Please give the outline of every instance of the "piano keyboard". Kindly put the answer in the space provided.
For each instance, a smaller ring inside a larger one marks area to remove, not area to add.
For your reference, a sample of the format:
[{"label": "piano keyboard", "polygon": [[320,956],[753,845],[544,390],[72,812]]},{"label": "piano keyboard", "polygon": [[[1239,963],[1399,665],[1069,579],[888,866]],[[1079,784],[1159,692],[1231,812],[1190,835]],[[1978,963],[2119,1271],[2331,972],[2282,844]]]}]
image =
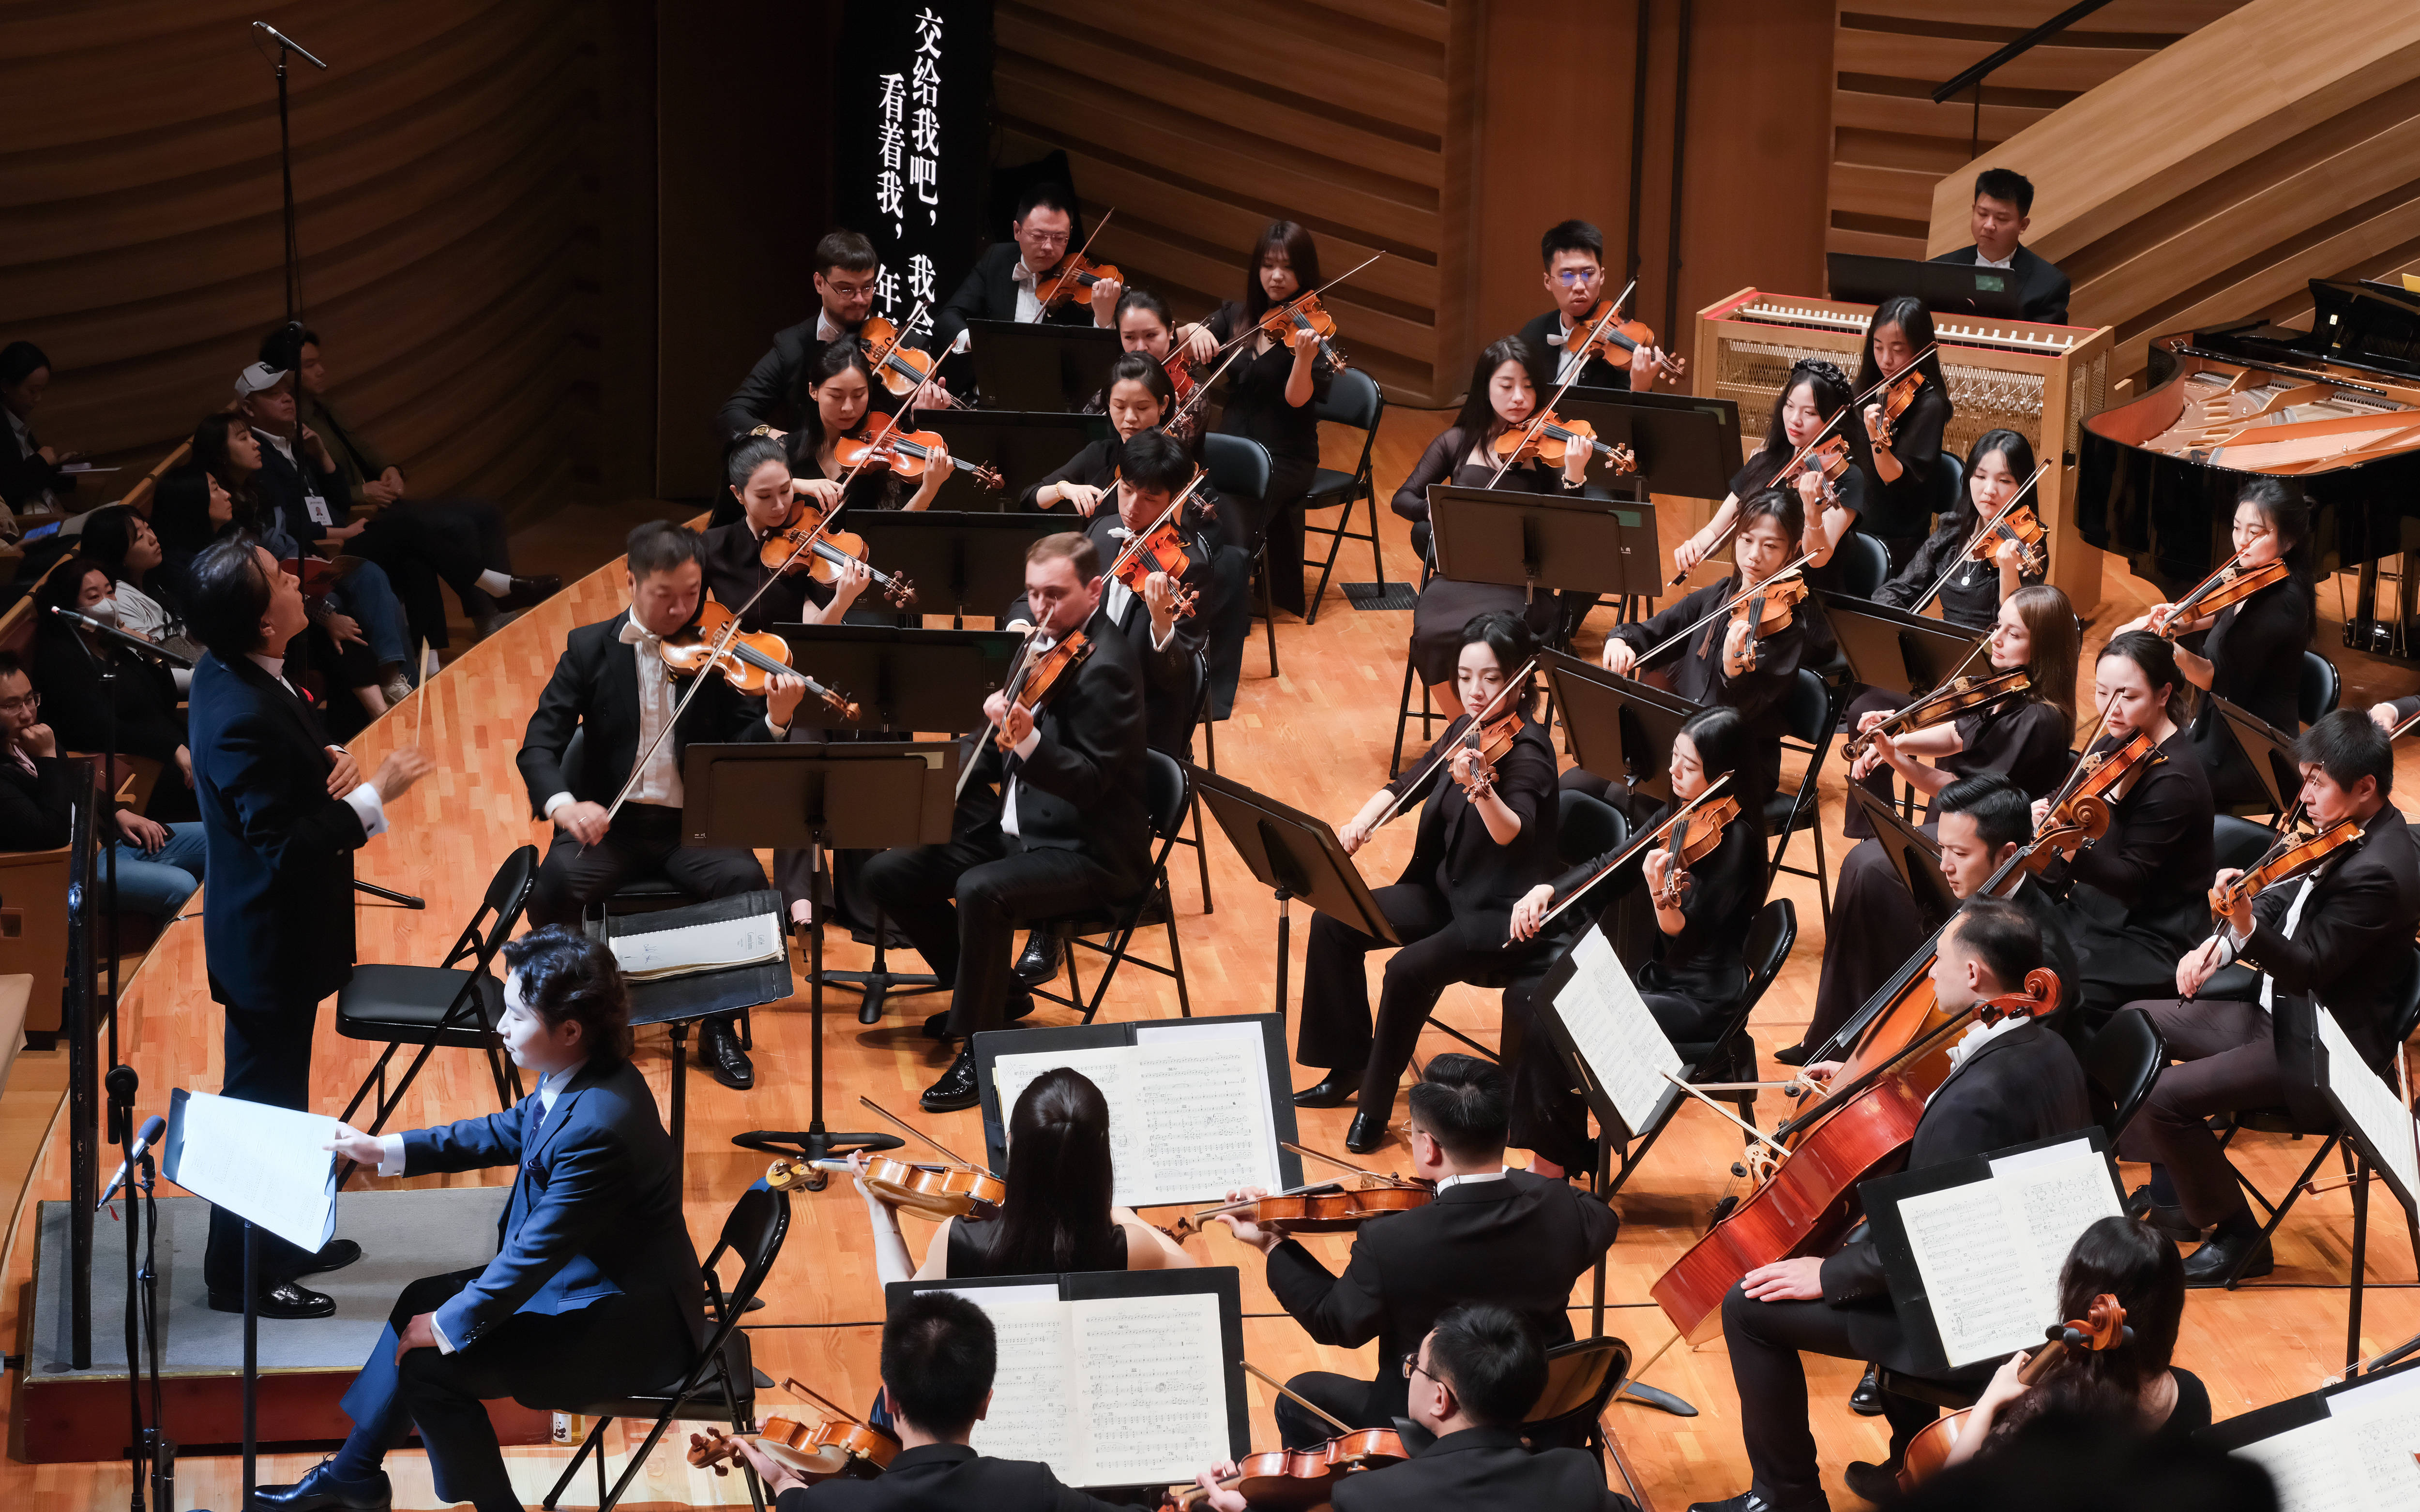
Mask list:
[{"label": "piano keyboard", "polygon": [[[2008,327],[1974,325],[1936,317],[1935,335],[1940,343],[2061,355],[2077,344],[2078,334],[2048,328],[2033,331]],[[1726,317],[1843,332],[1863,337],[1869,316],[1814,304],[1769,298],[1728,312]]]}]

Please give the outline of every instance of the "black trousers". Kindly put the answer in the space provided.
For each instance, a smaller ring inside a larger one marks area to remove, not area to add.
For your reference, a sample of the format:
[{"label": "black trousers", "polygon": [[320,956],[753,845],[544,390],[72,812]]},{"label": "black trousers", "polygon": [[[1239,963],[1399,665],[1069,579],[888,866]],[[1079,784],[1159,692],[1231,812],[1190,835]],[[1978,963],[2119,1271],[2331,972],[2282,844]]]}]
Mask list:
[{"label": "black trousers", "polygon": [[1268,488],[1251,520],[1255,538],[1266,540],[1272,605],[1300,615],[1306,608],[1303,564],[1305,501],[1318,466],[1314,459],[1272,455]]},{"label": "black trousers", "polygon": [[1012,976],[1011,949],[1017,927],[1030,921],[1116,903],[1127,891],[1099,862],[1078,851],[1025,846],[988,823],[944,845],[892,848],[867,861],[862,873],[866,893],[923,958],[939,980],[954,983],[947,1036],[954,1040],[1003,1026]]},{"label": "black trousers", "polygon": [[[1357,1428],[1392,1427],[1390,1419],[1377,1414],[1370,1407],[1374,1394],[1373,1382],[1332,1372],[1312,1371],[1297,1374],[1287,1381],[1288,1389],[1311,1401],[1336,1418]],[[1337,1436],[1334,1427],[1291,1398],[1280,1396],[1274,1410],[1282,1444],[1289,1449],[1307,1448]]]},{"label": "black trousers", "polygon": [[1295,1059],[1303,1065],[1360,1075],[1359,1109],[1383,1116],[1391,1109],[1399,1082],[1427,1021],[1447,985],[1478,980],[1520,960],[1492,944],[1477,950],[1465,947],[1449,901],[1423,884],[1396,884],[1373,889],[1373,896],[1404,945],[1391,955],[1384,967],[1380,1000],[1373,1026],[1364,964],[1368,952],[1386,948],[1383,942],[1322,914],[1311,920]]},{"label": "black trousers", "polygon": [[2176,1063],[2163,1069],[2142,1110],[2121,1134],[2121,1158],[2149,1161],[2166,1167],[2187,1218],[2206,1227],[2250,1211],[2220,1141],[2207,1122],[2209,1115],[2280,1105],[2286,1099],[2269,1011],[2256,1001],[2200,1000],[2189,1005],[2170,998],[2133,1002],[2152,1019]]},{"label": "black trousers", "polygon": [[1813,1013],[1801,1043],[1811,1049],[1832,1035],[1900,970],[1923,943],[1927,933],[1914,897],[1900,878],[1879,839],[1859,840],[1839,865]]},{"label": "black trousers", "polygon": [[[298,999],[255,1006],[225,1007],[223,1095],[286,1109],[309,1110],[311,1053],[318,1001]],[[211,1292],[240,1298],[243,1273],[243,1219],[228,1210],[212,1208],[204,1268],[205,1284]],[[256,1292],[263,1292],[299,1273],[311,1254],[264,1230],[259,1236]]]},{"label": "black trousers", "polygon": [[605,900],[628,880],[658,873],[702,902],[767,887],[765,872],[750,852],[729,848],[683,846],[680,842],[681,810],[635,802],[625,804],[601,842],[586,848],[558,828],[538,872],[526,913],[532,927],[579,923],[585,906]]},{"label": "black trousers", "polygon": [[440,648],[449,644],[439,584],[452,587],[470,612],[483,563],[473,548],[431,514],[409,507],[383,511],[367,521],[362,532],[340,546],[343,552],[378,563],[386,572],[403,606],[414,635]]},{"label": "black trousers", "polygon": [[[1753,1473],[1753,1489],[1779,1512],[1823,1504],[1802,1350],[1856,1361],[1865,1355],[1850,1339],[1848,1309],[1823,1301],[1769,1303],[1751,1300],[1735,1284],[1722,1303],[1722,1323],[1741,1407],[1743,1436]],[[1885,1392],[1883,1398],[1891,1431],[1891,1459],[1896,1462],[1916,1432],[1937,1416],[1937,1407]],[[1861,1305],[1889,1309],[1886,1300]]]}]

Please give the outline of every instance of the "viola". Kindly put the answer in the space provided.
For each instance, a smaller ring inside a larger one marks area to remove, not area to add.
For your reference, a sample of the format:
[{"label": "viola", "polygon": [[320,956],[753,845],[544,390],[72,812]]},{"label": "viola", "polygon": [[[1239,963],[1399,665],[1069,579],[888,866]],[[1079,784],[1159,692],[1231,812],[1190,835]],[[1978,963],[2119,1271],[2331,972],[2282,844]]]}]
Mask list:
[{"label": "viola", "polygon": [[1121,271],[1114,266],[1087,259],[1079,251],[1065,257],[1048,272],[1037,278],[1036,298],[1045,313],[1069,299],[1089,299],[1094,285],[1102,282],[1125,283]]},{"label": "viola", "polygon": [[767,534],[760,548],[760,563],[777,573],[807,572],[814,581],[828,585],[836,581],[845,563],[865,565],[870,579],[892,604],[904,609],[914,602],[917,594],[909,580],[876,570],[867,560],[869,549],[862,537],[853,532],[827,530],[829,512],[805,496],[796,496],[784,522]]},{"label": "viola", "polygon": [[1740,596],[1730,609],[1731,622],[1747,624],[1751,628],[1751,641],[1748,656],[1751,667],[1761,659],[1761,640],[1790,626],[1799,604],[1807,596],[1808,587],[1804,578],[1792,572],[1769,578],[1750,592]]},{"label": "viola", "polygon": [[1572,446],[1580,446],[1606,459],[1613,472],[1619,474],[1636,471],[1636,458],[1631,449],[1601,441],[1590,423],[1585,420],[1564,422],[1548,409],[1517,429],[1508,429],[1497,438],[1491,447],[1500,460],[1514,463],[1534,457],[1553,467],[1563,467]]},{"label": "viola", "polygon": [[[1238,1474],[1220,1480],[1221,1489],[1239,1490],[1256,1512],[1308,1512],[1332,1502],[1336,1483],[1350,1475],[1402,1461],[1410,1457],[1396,1430],[1368,1427],[1342,1434],[1321,1444],[1299,1450],[1281,1449],[1254,1452],[1238,1461]],[[1189,1508],[1208,1494],[1197,1484],[1170,1489],[1164,1504]]]},{"label": "viola", "polygon": [[[2133,1331],[2124,1324],[2125,1311],[2116,1295],[2104,1293],[2092,1298],[2086,1318],[2051,1325],[2046,1331],[2047,1342],[2019,1367],[2018,1381],[2024,1386],[2034,1385],[2069,1349],[2079,1349],[2091,1352],[2106,1351],[2133,1340]],[[1922,1427],[1906,1447],[1898,1479],[1902,1491],[1908,1492],[1945,1465],[1974,1409],[1967,1407],[1937,1419]]]},{"label": "viola", "polygon": [[2264,856],[2224,886],[2211,887],[2208,896],[2214,915],[2223,916],[2232,913],[2239,904],[2267,889],[2313,872],[2336,852],[2360,842],[2363,831],[2358,822],[2348,817],[2321,830],[2289,826]]},{"label": "viola", "polygon": [[1891,445],[1893,424],[1913,403],[1927,377],[1912,362],[1908,368],[1885,386],[1880,400],[1880,415],[1873,431],[1874,444],[1885,447]]},{"label": "viola", "polygon": [[[1006,1200],[1006,1183],[988,1172],[970,1165],[911,1162],[882,1155],[868,1155],[860,1168],[841,1160],[819,1160],[807,1163],[814,1170],[852,1176],[863,1181],[870,1192],[888,1206],[936,1221],[962,1216],[991,1217]],[[783,1170],[790,1163],[776,1161],[774,1171]],[[774,1181],[773,1172],[768,1172],[768,1185]]]},{"label": "viola", "polygon": [[1708,856],[1719,846],[1727,825],[1740,817],[1737,798],[1728,795],[1715,803],[1685,816],[1661,847],[1674,856],[1674,863],[1655,899],[1659,907],[1680,908],[1691,883],[1687,868]]},{"label": "viola", "polygon": [[[1600,301],[1574,329],[1575,332],[1588,332],[1577,347],[1566,346],[1566,356],[1578,362],[1601,352],[1618,365],[1626,365],[1637,349],[1656,347],[1655,333],[1644,322],[1620,319],[1620,311],[1611,301]],[[1685,361],[1668,354],[1658,354],[1657,370],[1675,380],[1684,376]],[[1619,359],[1611,354],[1617,349],[1622,354]]]},{"label": "viola", "polygon": [[1424,1207],[1435,1198],[1435,1189],[1423,1181],[1384,1176],[1380,1185],[1353,1190],[1341,1189],[1333,1182],[1219,1206],[1181,1216],[1169,1231],[1179,1240],[1202,1229],[1207,1219],[1222,1214],[1248,1213],[1249,1222],[1264,1229],[1288,1234],[1352,1231],[1370,1219]]},{"label": "viola", "polygon": [[1316,291],[1306,291],[1282,304],[1271,307],[1259,321],[1256,329],[1276,343],[1289,344],[1295,332],[1309,329],[1319,337],[1319,351],[1334,369],[1342,370],[1349,365],[1331,343],[1337,332],[1336,321],[1321,303]]},{"label": "viola", "polygon": [[767,693],[773,676],[797,674],[804,679],[808,692],[844,718],[856,719],[860,704],[795,671],[789,662],[789,646],[780,636],[768,632],[737,632],[733,611],[709,596],[701,603],[696,622],[690,628],[659,642],[659,652],[669,671],[682,677],[719,671],[737,692],[754,697]]},{"label": "viola", "polygon": [[944,438],[935,432],[902,430],[888,423],[878,432],[843,437],[833,443],[834,461],[845,471],[887,469],[903,479],[922,479],[934,457],[944,457],[951,467],[969,474],[984,488],[994,491],[1003,486],[1002,477],[994,468],[948,455]]},{"label": "viola", "polygon": [[1971,543],[1966,555],[1977,563],[1990,563],[2005,542],[2015,541],[2019,546],[2022,570],[2039,575],[2046,570],[2046,531],[2030,506],[2021,504],[2004,513]]},{"label": "viola", "polygon": [[2155,612],[2152,629],[2164,639],[2174,640],[2193,620],[2212,615],[2287,578],[2289,570],[2282,559],[2248,568],[2240,566],[2240,553],[2162,613]]},{"label": "viola", "polygon": [[1844,751],[1853,763],[1870,749],[1876,733],[1896,736],[1903,732],[1939,724],[1963,714],[1997,706],[2024,696],[2030,689],[2030,674],[2021,668],[1983,676],[1958,676],[1883,717],[1871,730],[1859,733],[1849,741]]},{"label": "viola", "polygon": [[[867,355],[869,366],[887,392],[902,397],[925,388],[937,361],[931,352],[907,347],[898,330],[884,316],[872,316],[861,326],[857,340]],[[948,408],[967,408],[952,396],[946,400]]]},{"label": "viola", "polygon": [[2034,839],[2032,870],[2040,870],[2055,854],[2071,858],[2085,846],[2105,836],[2114,808],[2138,775],[2164,759],[2147,732],[2138,732],[2115,749],[2087,751],[2051,802],[2051,808]]}]

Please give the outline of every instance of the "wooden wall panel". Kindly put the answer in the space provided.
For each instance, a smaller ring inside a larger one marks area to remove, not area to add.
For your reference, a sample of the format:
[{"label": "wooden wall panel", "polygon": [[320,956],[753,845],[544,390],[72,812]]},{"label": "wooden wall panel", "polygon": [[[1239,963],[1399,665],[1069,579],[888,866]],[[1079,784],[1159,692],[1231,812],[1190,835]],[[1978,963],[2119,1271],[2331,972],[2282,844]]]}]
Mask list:
[{"label": "wooden wall panel", "polygon": [[652,235],[652,198],[632,202],[606,123],[646,103],[628,95],[631,0],[429,0],[409,7],[357,0],[240,8],[221,0],[126,0],[106,7],[53,2],[0,6],[0,95],[11,100],[11,151],[0,168],[0,210],[11,231],[0,252],[0,339],[31,338],[53,358],[55,381],[37,423],[45,440],[126,470],[85,484],[88,498],[113,498],[231,393],[231,379],[283,315],[278,131],[272,67],[248,23],[265,19],[329,60],[327,72],[295,62],[289,82],[305,318],[323,334],[340,407],[411,473],[416,491],[484,493],[526,517],[574,495],[652,484],[605,461],[606,411],[627,412],[626,380],[600,355],[622,345],[624,312],[603,295],[630,234]]}]

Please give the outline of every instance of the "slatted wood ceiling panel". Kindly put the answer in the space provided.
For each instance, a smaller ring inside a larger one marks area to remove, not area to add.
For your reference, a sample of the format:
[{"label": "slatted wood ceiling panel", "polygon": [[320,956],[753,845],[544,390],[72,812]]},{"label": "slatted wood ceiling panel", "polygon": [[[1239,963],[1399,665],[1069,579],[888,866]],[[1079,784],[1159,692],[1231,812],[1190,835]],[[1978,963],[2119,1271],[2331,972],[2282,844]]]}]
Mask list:
[{"label": "slatted wood ceiling panel", "polygon": [[596,476],[596,172],[584,157],[597,110],[594,13],[570,0],[335,0],[267,8],[213,0],[125,0],[110,4],[0,4],[0,97],[10,100],[10,149],[0,168],[0,339],[34,339],[56,364],[50,397],[36,419],[45,439],[128,470],[85,485],[93,498],[114,497],[230,393],[231,379],[283,313],[278,143],[273,75],[247,23],[266,19],[330,60],[327,73],[298,64],[288,71],[306,316],[326,339],[340,409],[408,470],[417,493],[477,492],[529,516]]},{"label": "slatted wood ceiling panel", "polygon": [[1269,220],[1299,219],[1317,235],[1323,272],[1331,278],[1381,249],[1388,255],[1339,290],[1331,301],[1350,359],[1406,403],[1440,403],[1461,387],[1462,374],[1439,372],[1441,265],[1450,265],[1447,157],[1449,6],[1440,0],[1224,0],[1214,9],[1136,6],[1124,0],[1002,0],[997,9],[996,113],[1002,162],[1027,162],[1055,147],[1066,149],[1088,220],[1115,209],[1094,250],[1190,318],[1242,292],[1244,255]]},{"label": "slatted wood ceiling panel", "polygon": [[[2067,7],[2067,0],[2009,0],[1986,7],[1965,0],[1848,0],[1838,14],[1827,251],[1921,257],[1935,182],[1967,164],[1976,119],[1971,91],[1953,103],[1934,105],[1930,91]],[[2088,89],[2104,83],[2151,54],[2237,8],[2243,0],[2118,0],[1992,74],[1982,92],[1981,155]]]},{"label": "slatted wood ceiling panel", "polygon": [[[2071,273],[2077,322],[2118,327],[2112,379],[2141,370],[2147,341],[2162,332],[2259,316],[2299,323],[2308,315],[2307,281],[2314,277],[2389,277],[2420,257],[2420,10],[2344,0],[2254,0],[2126,75],[2088,93],[2004,145],[1993,157],[2033,177],[2039,194],[2030,242]],[[1929,243],[1935,252],[1964,239],[1963,194],[1954,172],[1935,184]],[[2173,108],[2201,83],[2232,72],[2244,87],[2202,93],[2197,109]]]}]

